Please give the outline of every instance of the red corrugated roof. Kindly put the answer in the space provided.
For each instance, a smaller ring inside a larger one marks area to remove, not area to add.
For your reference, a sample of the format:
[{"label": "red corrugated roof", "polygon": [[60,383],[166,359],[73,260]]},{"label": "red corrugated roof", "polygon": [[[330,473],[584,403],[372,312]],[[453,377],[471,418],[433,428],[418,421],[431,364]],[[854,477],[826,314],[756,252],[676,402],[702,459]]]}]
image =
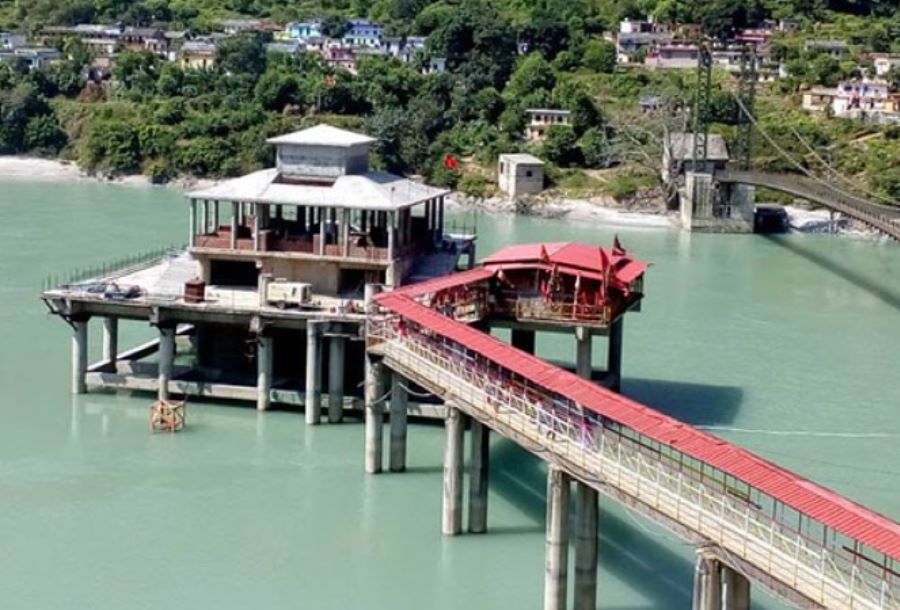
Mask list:
[{"label": "red corrugated roof", "polygon": [[481,267],[454,273],[399,288],[393,291],[393,294],[403,294],[411,297],[415,297],[444,290],[458,286],[490,278],[496,274],[495,270]]},{"label": "red corrugated roof", "polygon": [[612,265],[614,277],[621,282],[628,284],[647,270],[647,264],[632,257],[628,254],[605,249],[598,246],[571,242],[550,242],[533,244],[519,244],[506,247],[485,258],[481,264],[494,268],[505,268],[510,265],[535,264],[555,264],[568,273],[589,272],[602,275],[606,270],[606,262]]},{"label": "red corrugated roof", "polygon": [[900,524],[746,450],[611,391],[517,349],[485,333],[453,320],[415,302],[400,292],[381,294],[376,298],[380,305],[468,348],[554,393],[574,401],[586,408],[657,441],[671,446],[736,478],[825,525],[896,560],[900,559]]}]

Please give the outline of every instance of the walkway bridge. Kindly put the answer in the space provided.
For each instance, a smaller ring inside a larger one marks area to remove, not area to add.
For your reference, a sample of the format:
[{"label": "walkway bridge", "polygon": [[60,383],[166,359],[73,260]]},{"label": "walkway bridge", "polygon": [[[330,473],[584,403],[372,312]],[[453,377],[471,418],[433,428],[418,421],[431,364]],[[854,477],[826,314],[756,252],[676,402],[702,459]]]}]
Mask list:
[{"label": "walkway bridge", "polygon": [[743,184],[766,188],[788,194],[817,204],[850,217],[884,233],[894,239],[900,241],[900,207],[877,203],[805,176],[793,174],[780,174],[755,171],[729,170],[716,170],[715,177],[716,181],[722,183]]},{"label": "walkway bridge", "polygon": [[[461,287],[476,286],[475,294],[482,294],[495,272],[482,268],[377,296],[367,330],[369,356],[440,398],[448,405],[446,459],[462,467],[458,449],[453,449],[453,435],[462,438],[461,416],[508,438],[549,462],[545,608],[566,608],[566,565],[568,553],[568,484],[559,485],[570,476],[594,494],[598,491],[665,526],[700,549],[695,582],[695,610],[749,609],[749,579],[798,607],[870,610],[899,610],[900,525],[756,455],[548,363],[455,318],[460,311],[472,312],[471,302],[455,307],[452,298],[468,299]],[[575,608],[595,608],[596,545],[592,564],[579,565],[581,545],[576,547]],[[445,512],[449,494],[462,493],[460,480],[445,478]],[[575,535],[577,546],[597,535]],[[487,311],[491,304],[486,300],[475,310]],[[586,520],[579,514],[576,528]]]}]

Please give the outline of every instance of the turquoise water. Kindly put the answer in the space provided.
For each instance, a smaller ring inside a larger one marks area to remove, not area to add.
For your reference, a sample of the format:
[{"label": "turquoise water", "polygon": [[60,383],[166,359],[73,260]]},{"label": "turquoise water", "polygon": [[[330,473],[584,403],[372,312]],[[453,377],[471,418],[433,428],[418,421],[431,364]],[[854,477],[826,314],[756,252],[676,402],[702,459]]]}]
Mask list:
[{"label": "turquoise water", "polygon": [[[305,427],[299,414],[203,403],[189,405],[189,428],[183,434],[150,436],[147,431],[148,397],[110,394],[69,395],[69,332],[63,321],[49,318],[37,295],[44,277],[186,239],[186,210],[177,191],[88,184],[56,185],[8,182],[0,190],[0,338],[0,412],[0,597],[3,608],[54,609],[184,608],[517,609],[542,606],[544,477],[540,462],[500,439],[492,447],[489,535],[446,539],[440,533],[442,430],[418,425],[410,431],[410,472],[400,475],[363,476],[361,425]],[[685,235],[674,231],[615,228],[585,223],[479,216],[479,253],[513,242],[570,239],[608,244],[617,232],[626,246],[651,262],[644,310],[626,321],[624,392],[748,447],[895,518],[900,518],[900,386],[895,382],[900,345],[900,246],[819,236],[777,237]],[[619,610],[690,608],[692,551],[673,536],[603,500],[599,608]],[[574,341],[542,336],[537,347],[542,356],[565,358],[574,355]],[[130,322],[121,328],[123,346],[150,335],[147,326]],[[754,609],[782,608],[754,588]]]}]

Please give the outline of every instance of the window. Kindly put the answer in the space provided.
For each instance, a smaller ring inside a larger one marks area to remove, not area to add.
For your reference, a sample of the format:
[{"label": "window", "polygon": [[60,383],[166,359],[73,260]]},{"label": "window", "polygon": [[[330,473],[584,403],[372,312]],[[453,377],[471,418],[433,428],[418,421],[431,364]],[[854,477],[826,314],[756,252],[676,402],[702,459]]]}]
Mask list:
[{"label": "window", "polygon": [[530,178],[534,175],[533,174],[532,170],[526,170],[525,174],[526,176],[526,177]]},{"label": "window", "polygon": [[506,173],[506,167],[504,162],[501,162],[500,165],[500,173],[502,174]]}]

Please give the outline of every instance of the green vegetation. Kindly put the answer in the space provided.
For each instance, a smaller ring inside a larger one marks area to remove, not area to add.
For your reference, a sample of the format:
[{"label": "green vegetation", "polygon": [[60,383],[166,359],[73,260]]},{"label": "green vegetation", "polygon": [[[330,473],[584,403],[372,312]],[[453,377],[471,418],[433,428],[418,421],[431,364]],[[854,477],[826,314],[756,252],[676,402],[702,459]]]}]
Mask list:
[{"label": "green vegetation", "polygon": [[[684,0],[441,0],[331,0],[280,2],[269,0],[0,0],[0,26],[34,32],[42,25],[98,21],[208,31],[223,17],[251,17],[283,22],[313,15],[327,15],[326,29],[339,35],[348,16],[366,16],[386,24],[388,34],[427,35],[426,55],[447,59],[447,73],[422,75],[421,65],[374,57],[362,60],[357,77],[329,66],[318,56],[266,54],[264,36],[246,33],[220,42],[213,70],[187,70],[144,52],[123,52],[117,58],[113,85],[86,85],[81,74],[91,55],[75,40],[62,41],[68,60],[30,72],[16,63],[0,65],[0,153],[61,154],[97,172],[144,172],[161,181],[182,173],[225,177],[253,170],[273,162],[265,137],[320,122],[366,130],[378,139],[375,164],[388,170],[421,174],[436,183],[458,187],[477,197],[492,191],[482,168],[492,168],[499,153],[529,150],[546,158],[553,166],[549,177],[573,188],[601,188],[618,197],[628,197],[655,177],[664,133],[685,128],[685,110],[695,87],[693,71],[652,71],[617,67],[614,46],[599,36],[624,17],[637,18],[652,12],[659,19],[701,23],[710,34],[723,34],[770,16],[799,20],[802,32],[779,37],[775,52],[787,61],[793,76],[759,92],[760,123],[780,145],[812,169],[821,170],[821,161],[795,137],[799,132],[828,162],[884,195],[900,198],[900,130],[806,116],[796,110],[800,85],[829,84],[853,71],[861,49],[900,50],[900,10],[895,0],[713,0],[701,3]],[[526,107],[560,107],[572,111],[572,127],[553,127],[545,144],[529,145],[522,141]],[[716,132],[733,135],[735,110],[727,75],[717,75],[713,104]],[[805,53],[800,40],[810,38],[846,37],[854,47],[846,62]],[[794,170],[757,136],[760,166]],[[660,110],[641,114],[636,101],[646,93],[661,99]],[[474,162],[459,172],[443,166],[447,152]],[[618,167],[608,180],[596,180],[579,170]],[[518,55],[519,44],[529,44],[530,54]]]}]

